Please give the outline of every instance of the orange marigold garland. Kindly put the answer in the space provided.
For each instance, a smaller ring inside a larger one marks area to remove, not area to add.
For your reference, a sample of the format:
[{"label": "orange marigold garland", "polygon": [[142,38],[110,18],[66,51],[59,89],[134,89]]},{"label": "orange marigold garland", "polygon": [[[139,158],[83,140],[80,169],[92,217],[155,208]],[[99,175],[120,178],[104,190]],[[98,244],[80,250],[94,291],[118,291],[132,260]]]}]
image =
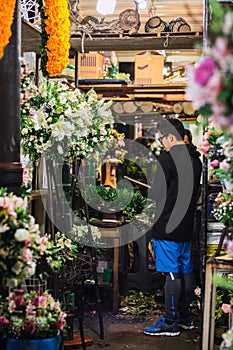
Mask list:
[{"label": "orange marigold garland", "polygon": [[0,9],[1,7],[0,16],[0,34],[1,32],[0,39],[0,60],[4,55],[4,48],[8,45],[10,38],[12,34],[11,29],[11,25],[12,25],[15,7],[16,0],[0,0]]},{"label": "orange marigold garland", "polygon": [[65,69],[68,62],[69,55],[70,41],[70,25],[68,4],[67,0],[37,0],[40,6],[42,27],[42,44],[41,67],[44,76],[49,76],[51,77],[59,75]]}]

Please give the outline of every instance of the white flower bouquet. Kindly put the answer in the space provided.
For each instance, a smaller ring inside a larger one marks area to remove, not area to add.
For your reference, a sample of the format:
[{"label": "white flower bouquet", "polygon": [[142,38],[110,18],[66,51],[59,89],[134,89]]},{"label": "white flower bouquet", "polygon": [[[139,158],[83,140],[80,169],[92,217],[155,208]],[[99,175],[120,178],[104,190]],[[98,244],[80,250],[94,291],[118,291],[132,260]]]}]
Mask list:
[{"label": "white flower bouquet", "polygon": [[111,138],[111,132],[114,120],[110,109],[111,105],[111,101],[107,102],[103,99],[99,99],[95,91],[92,89],[84,95],[76,88],[70,88],[65,82],[57,81],[42,80],[38,88],[24,77],[21,86],[21,131],[22,149],[24,154],[29,156],[32,161],[39,159],[43,152],[49,152],[49,156],[70,159],[87,156],[93,149],[101,144],[101,151],[104,144],[106,151]]}]

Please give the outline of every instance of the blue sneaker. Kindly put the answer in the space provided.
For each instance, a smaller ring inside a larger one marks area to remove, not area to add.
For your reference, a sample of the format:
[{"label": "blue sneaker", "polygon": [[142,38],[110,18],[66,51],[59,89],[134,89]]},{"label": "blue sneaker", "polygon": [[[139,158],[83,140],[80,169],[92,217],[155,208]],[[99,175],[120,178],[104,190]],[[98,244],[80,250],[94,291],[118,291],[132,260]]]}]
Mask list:
[{"label": "blue sneaker", "polygon": [[193,321],[193,317],[191,316],[184,318],[183,318],[180,316],[179,315],[178,322],[178,326],[183,329],[186,330],[191,330],[195,328]]},{"label": "blue sneaker", "polygon": [[150,327],[148,327],[144,328],[143,333],[149,335],[171,336],[178,336],[180,333],[180,331],[178,327],[177,322],[172,323],[171,325],[166,323],[165,321],[165,317],[162,317],[156,324]]}]

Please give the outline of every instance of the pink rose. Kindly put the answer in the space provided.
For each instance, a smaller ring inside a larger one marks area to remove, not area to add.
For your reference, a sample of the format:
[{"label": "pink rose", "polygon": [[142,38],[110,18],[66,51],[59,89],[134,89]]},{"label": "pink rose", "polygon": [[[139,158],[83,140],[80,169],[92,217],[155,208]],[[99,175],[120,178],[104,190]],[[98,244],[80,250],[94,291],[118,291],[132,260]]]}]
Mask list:
[{"label": "pink rose", "polygon": [[231,311],[231,305],[229,304],[222,304],[222,309],[224,313],[230,313]]},{"label": "pink rose", "polygon": [[201,296],[201,288],[200,287],[196,287],[194,291],[194,294],[197,296]]},{"label": "pink rose", "polygon": [[216,159],[214,159],[214,160],[210,162],[210,165],[214,168],[218,167],[219,165],[219,161]]},{"label": "pink rose", "polygon": [[204,58],[197,67],[194,72],[194,81],[203,87],[204,86],[207,84],[214,73],[216,66],[215,61],[211,58]]},{"label": "pink rose", "polygon": [[199,150],[206,156],[208,153],[210,146],[209,142],[207,141],[203,141],[201,145],[199,146]]},{"label": "pink rose", "polygon": [[229,170],[230,169],[230,165],[227,161],[227,160],[224,159],[221,163],[220,161],[219,167],[220,169],[225,170]]},{"label": "pink rose", "polygon": [[219,61],[220,65],[223,58],[224,59],[228,54],[228,43],[226,38],[221,37],[217,37],[215,41],[215,43],[212,48],[212,56],[219,60],[220,62]]}]

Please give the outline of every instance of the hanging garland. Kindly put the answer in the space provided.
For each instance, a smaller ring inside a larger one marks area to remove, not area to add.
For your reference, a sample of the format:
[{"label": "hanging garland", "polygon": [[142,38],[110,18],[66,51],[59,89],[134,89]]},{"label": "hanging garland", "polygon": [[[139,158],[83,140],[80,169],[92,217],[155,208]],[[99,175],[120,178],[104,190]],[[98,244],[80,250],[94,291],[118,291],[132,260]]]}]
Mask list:
[{"label": "hanging garland", "polygon": [[41,64],[41,68],[44,76],[51,77],[59,75],[65,69],[68,62],[69,55],[70,41],[70,32],[69,34],[70,26],[68,4],[67,0],[38,0],[39,8],[41,15],[42,43]]},{"label": "hanging garland", "polygon": [[0,16],[0,31],[1,35],[0,46],[0,59],[3,57],[4,53],[4,48],[8,45],[10,38],[12,34],[11,29],[11,24],[12,26],[14,12],[16,0],[10,0],[12,1],[6,0],[0,0],[0,9],[1,7]]}]

